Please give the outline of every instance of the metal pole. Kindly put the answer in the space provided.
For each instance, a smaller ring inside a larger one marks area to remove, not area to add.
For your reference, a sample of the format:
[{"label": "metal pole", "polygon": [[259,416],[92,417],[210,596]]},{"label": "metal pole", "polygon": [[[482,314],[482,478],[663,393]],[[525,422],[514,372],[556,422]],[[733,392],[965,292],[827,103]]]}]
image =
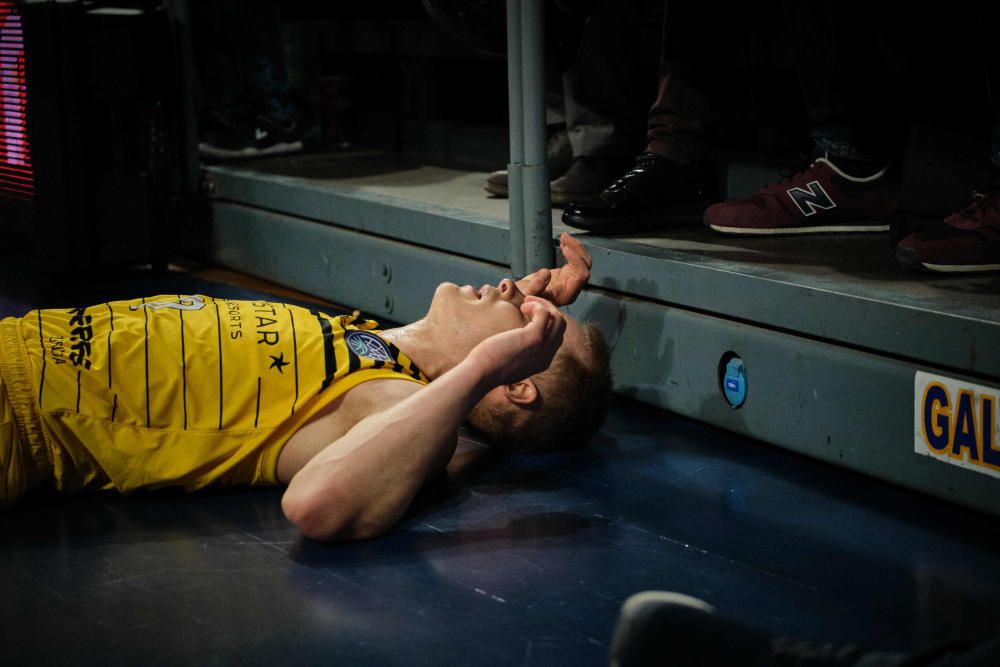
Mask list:
[{"label": "metal pole", "polygon": [[546,163],[546,152],[544,20],[544,0],[526,0],[521,11],[521,77],[523,113],[524,153],[523,179],[524,253],[527,271],[554,266],[548,167]]},{"label": "metal pole", "polygon": [[[522,87],[521,28],[522,4],[521,0],[507,0],[507,50],[509,101],[509,126],[510,160],[507,166],[508,175],[509,226],[511,271],[515,278],[521,277],[527,273],[525,253],[524,203],[522,179],[522,168],[524,161],[524,137]],[[535,0],[528,0],[528,5],[532,4]]]}]

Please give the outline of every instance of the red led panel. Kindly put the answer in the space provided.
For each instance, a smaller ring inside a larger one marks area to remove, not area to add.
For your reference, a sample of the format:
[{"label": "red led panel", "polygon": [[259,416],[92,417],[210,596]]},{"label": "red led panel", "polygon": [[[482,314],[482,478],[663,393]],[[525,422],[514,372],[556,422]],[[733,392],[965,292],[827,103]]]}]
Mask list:
[{"label": "red led panel", "polygon": [[9,0],[0,0],[0,196],[11,197],[30,201],[34,194],[34,183],[30,147],[27,130],[26,101],[25,52],[22,21],[13,2]]}]

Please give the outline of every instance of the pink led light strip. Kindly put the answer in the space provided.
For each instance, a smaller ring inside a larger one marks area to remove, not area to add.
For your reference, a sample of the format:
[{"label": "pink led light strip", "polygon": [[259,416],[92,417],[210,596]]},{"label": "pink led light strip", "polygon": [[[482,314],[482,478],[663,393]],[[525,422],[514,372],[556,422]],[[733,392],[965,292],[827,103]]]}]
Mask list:
[{"label": "pink led light strip", "polygon": [[33,172],[26,117],[27,107],[25,64],[25,51],[21,19],[12,1],[0,0],[0,196],[31,200],[34,193]]}]

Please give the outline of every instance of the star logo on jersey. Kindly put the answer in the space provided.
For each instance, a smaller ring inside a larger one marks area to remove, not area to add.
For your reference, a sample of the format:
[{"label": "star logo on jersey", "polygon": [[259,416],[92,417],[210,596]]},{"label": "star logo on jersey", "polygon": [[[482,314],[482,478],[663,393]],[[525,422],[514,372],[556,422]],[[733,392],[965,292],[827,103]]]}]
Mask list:
[{"label": "star logo on jersey", "polygon": [[268,369],[272,369],[276,368],[279,372],[283,374],[283,367],[291,364],[284,359],[283,351],[279,356],[269,355],[272,362]]}]

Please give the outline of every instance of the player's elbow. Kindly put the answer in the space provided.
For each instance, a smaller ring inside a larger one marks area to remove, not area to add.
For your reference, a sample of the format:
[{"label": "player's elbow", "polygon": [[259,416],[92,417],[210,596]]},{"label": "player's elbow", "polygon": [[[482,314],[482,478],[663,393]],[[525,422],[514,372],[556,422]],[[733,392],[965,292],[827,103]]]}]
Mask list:
[{"label": "player's elbow", "polygon": [[342,499],[343,494],[337,488],[324,488],[321,493],[293,483],[286,491],[282,498],[282,509],[287,519],[302,533],[310,538],[321,541],[335,540],[343,532],[346,521]]},{"label": "player's elbow", "polygon": [[286,517],[304,535],[314,540],[325,542],[369,539],[383,535],[391,529],[393,524],[379,520],[355,505],[355,495],[340,487],[327,487],[321,490],[302,490],[292,485],[285,493],[282,499],[282,508]]}]

